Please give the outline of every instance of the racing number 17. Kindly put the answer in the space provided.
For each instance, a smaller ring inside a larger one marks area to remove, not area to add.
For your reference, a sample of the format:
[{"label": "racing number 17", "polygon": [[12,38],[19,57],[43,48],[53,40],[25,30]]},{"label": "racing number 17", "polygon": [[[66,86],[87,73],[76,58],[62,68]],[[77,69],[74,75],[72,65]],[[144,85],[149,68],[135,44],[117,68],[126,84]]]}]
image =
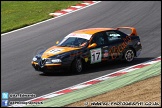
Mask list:
[{"label": "racing number 17", "polygon": [[91,63],[101,62],[101,48],[99,48],[91,50]]},{"label": "racing number 17", "polygon": [[[92,54],[93,58],[93,62],[94,61],[98,60],[100,55],[100,52],[99,52]],[[97,56],[97,59],[95,60],[95,56]]]}]

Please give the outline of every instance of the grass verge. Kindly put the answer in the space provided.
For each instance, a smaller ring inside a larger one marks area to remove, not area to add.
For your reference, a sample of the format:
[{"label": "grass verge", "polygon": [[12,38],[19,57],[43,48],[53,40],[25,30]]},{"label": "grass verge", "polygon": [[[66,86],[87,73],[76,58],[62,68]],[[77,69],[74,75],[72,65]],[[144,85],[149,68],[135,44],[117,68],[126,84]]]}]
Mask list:
[{"label": "grass verge", "polygon": [[121,88],[107,92],[103,94],[88,98],[71,104],[64,106],[65,107],[102,107],[157,107],[161,106],[161,75],[159,75],[134,83],[130,85],[125,86]]},{"label": "grass verge", "polygon": [[48,14],[54,12],[58,10],[65,9],[73,5],[75,5],[79,3],[81,3],[84,1],[1,1],[1,33],[9,32],[10,31],[27,26],[41,21],[46,20],[50,18],[53,18]]}]

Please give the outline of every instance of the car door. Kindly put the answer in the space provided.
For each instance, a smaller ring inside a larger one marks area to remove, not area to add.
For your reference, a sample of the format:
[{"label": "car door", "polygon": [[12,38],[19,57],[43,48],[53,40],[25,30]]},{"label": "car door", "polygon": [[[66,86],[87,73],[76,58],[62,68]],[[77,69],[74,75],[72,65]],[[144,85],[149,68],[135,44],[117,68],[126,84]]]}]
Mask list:
[{"label": "car door", "polygon": [[108,30],[110,31],[105,31],[104,34],[104,36],[105,34],[108,41],[108,45],[107,43],[108,49],[107,47],[108,53],[108,59],[111,60],[118,58],[122,56],[122,53],[127,44],[125,43],[126,41],[126,37],[127,35],[119,31],[115,30]]},{"label": "car door", "polygon": [[92,39],[90,43],[91,44],[95,43],[98,45],[94,48],[91,48],[89,49],[90,53],[89,57],[90,61],[90,64],[101,62],[103,61],[104,57],[103,58],[104,49],[107,48],[107,39],[105,35],[104,36],[103,32],[99,32],[99,33],[94,34]]}]

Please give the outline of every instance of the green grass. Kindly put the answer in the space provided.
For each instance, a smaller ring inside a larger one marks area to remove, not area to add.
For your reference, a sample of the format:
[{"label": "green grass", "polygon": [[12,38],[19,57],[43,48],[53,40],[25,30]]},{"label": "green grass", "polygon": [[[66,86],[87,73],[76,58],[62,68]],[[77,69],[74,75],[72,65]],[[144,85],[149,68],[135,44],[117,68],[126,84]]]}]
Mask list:
[{"label": "green grass", "polygon": [[61,9],[65,9],[73,5],[83,2],[84,1],[1,1],[1,33],[9,32],[10,31],[26,26],[42,21],[53,17],[48,15],[50,14],[48,13],[52,13],[56,11]]}]

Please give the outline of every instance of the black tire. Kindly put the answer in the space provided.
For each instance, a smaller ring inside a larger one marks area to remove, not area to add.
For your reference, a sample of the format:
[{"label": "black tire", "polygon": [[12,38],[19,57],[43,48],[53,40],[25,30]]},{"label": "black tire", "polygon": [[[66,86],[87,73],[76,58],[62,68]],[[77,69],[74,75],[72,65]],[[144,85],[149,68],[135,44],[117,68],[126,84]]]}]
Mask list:
[{"label": "black tire", "polygon": [[81,73],[83,69],[83,64],[81,59],[75,59],[72,64],[71,67],[71,71],[75,73]]},{"label": "black tire", "polygon": [[133,50],[134,49],[129,48],[124,51],[124,55],[122,56],[124,56],[124,60],[127,62],[132,62],[134,60],[135,54]]}]

